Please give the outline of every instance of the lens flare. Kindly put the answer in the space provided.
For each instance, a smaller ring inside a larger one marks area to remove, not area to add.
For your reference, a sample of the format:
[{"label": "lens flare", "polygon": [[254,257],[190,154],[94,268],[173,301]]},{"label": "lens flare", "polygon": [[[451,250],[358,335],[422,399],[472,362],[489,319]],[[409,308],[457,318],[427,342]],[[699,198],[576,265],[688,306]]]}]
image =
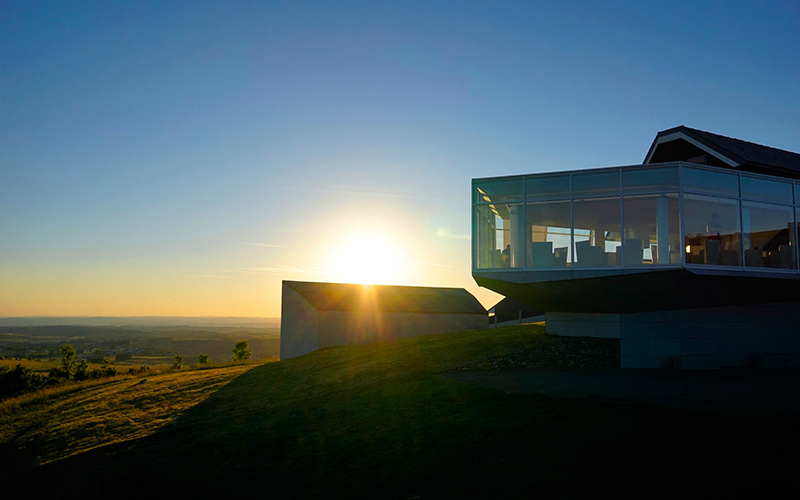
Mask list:
[{"label": "lens flare", "polygon": [[357,234],[343,239],[333,252],[332,270],[336,280],[351,283],[376,284],[398,284],[402,274],[402,260],[397,246],[383,235],[375,234]]}]

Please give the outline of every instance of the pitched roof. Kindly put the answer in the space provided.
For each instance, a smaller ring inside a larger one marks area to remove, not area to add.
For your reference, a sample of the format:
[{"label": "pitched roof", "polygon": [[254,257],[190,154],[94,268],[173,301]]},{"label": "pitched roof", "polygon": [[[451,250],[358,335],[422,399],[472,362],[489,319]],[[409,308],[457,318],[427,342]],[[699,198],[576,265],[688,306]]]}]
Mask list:
[{"label": "pitched roof", "polygon": [[800,154],[793,152],[754,143],[709,132],[691,128],[681,125],[658,133],[648,153],[647,158],[651,157],[661,138],[667,136],[681,133],[728,158],[736,162],[741,166],[748,164],[756,167],[761,166],[800,172]]},{"label": "pitched roof", "polygon": [[331,283],[283,281],[283,285],[295,291],[317,310],[334,310],[341,311],[374,310],[385,312],[464,313],[486,314],[486,310],[474,296],[464,289],[458,288],[445,288]]}]

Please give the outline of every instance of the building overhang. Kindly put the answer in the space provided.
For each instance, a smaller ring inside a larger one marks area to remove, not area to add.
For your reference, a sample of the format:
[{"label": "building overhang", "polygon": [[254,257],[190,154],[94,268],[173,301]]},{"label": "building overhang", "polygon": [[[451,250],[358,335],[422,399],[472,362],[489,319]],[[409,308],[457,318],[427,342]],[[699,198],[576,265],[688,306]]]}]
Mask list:
[{"label": "building overhang", "polygon": [[646,270],[608,270],[518,271],[514,272],[492,271],[472,272],[476,283],[518,301],[530,304],[549,312],[625,313],[795,301],[800,300],[800,289],[797,276],[792,274],[710,269],[688,269],[678,268]]}]

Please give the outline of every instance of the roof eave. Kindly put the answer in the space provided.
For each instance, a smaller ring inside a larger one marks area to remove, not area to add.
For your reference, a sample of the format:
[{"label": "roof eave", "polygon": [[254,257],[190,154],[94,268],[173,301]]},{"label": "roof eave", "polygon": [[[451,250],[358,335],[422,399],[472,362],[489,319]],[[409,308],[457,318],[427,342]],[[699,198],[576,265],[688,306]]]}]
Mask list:
[{"label": "roof eave", "polygon": [[736,168],[747,162],[742,158],[699,135],[689,128],[682,125],[673,128],[658,132],[645,157],[644,164],[649,164],[657,148],[660,144],[681,138],[712,155],[733,168]]}]

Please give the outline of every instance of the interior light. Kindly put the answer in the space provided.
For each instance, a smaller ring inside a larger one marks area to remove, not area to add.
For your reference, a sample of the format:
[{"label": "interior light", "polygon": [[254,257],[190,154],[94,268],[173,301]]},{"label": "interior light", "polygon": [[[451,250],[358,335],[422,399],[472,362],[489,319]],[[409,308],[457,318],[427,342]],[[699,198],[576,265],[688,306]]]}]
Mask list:
[{"label": "interior light", "polygon": [[688,244],[685,248],[687,254],[690,254],[691,252],[691,246],[689,245]]}]

